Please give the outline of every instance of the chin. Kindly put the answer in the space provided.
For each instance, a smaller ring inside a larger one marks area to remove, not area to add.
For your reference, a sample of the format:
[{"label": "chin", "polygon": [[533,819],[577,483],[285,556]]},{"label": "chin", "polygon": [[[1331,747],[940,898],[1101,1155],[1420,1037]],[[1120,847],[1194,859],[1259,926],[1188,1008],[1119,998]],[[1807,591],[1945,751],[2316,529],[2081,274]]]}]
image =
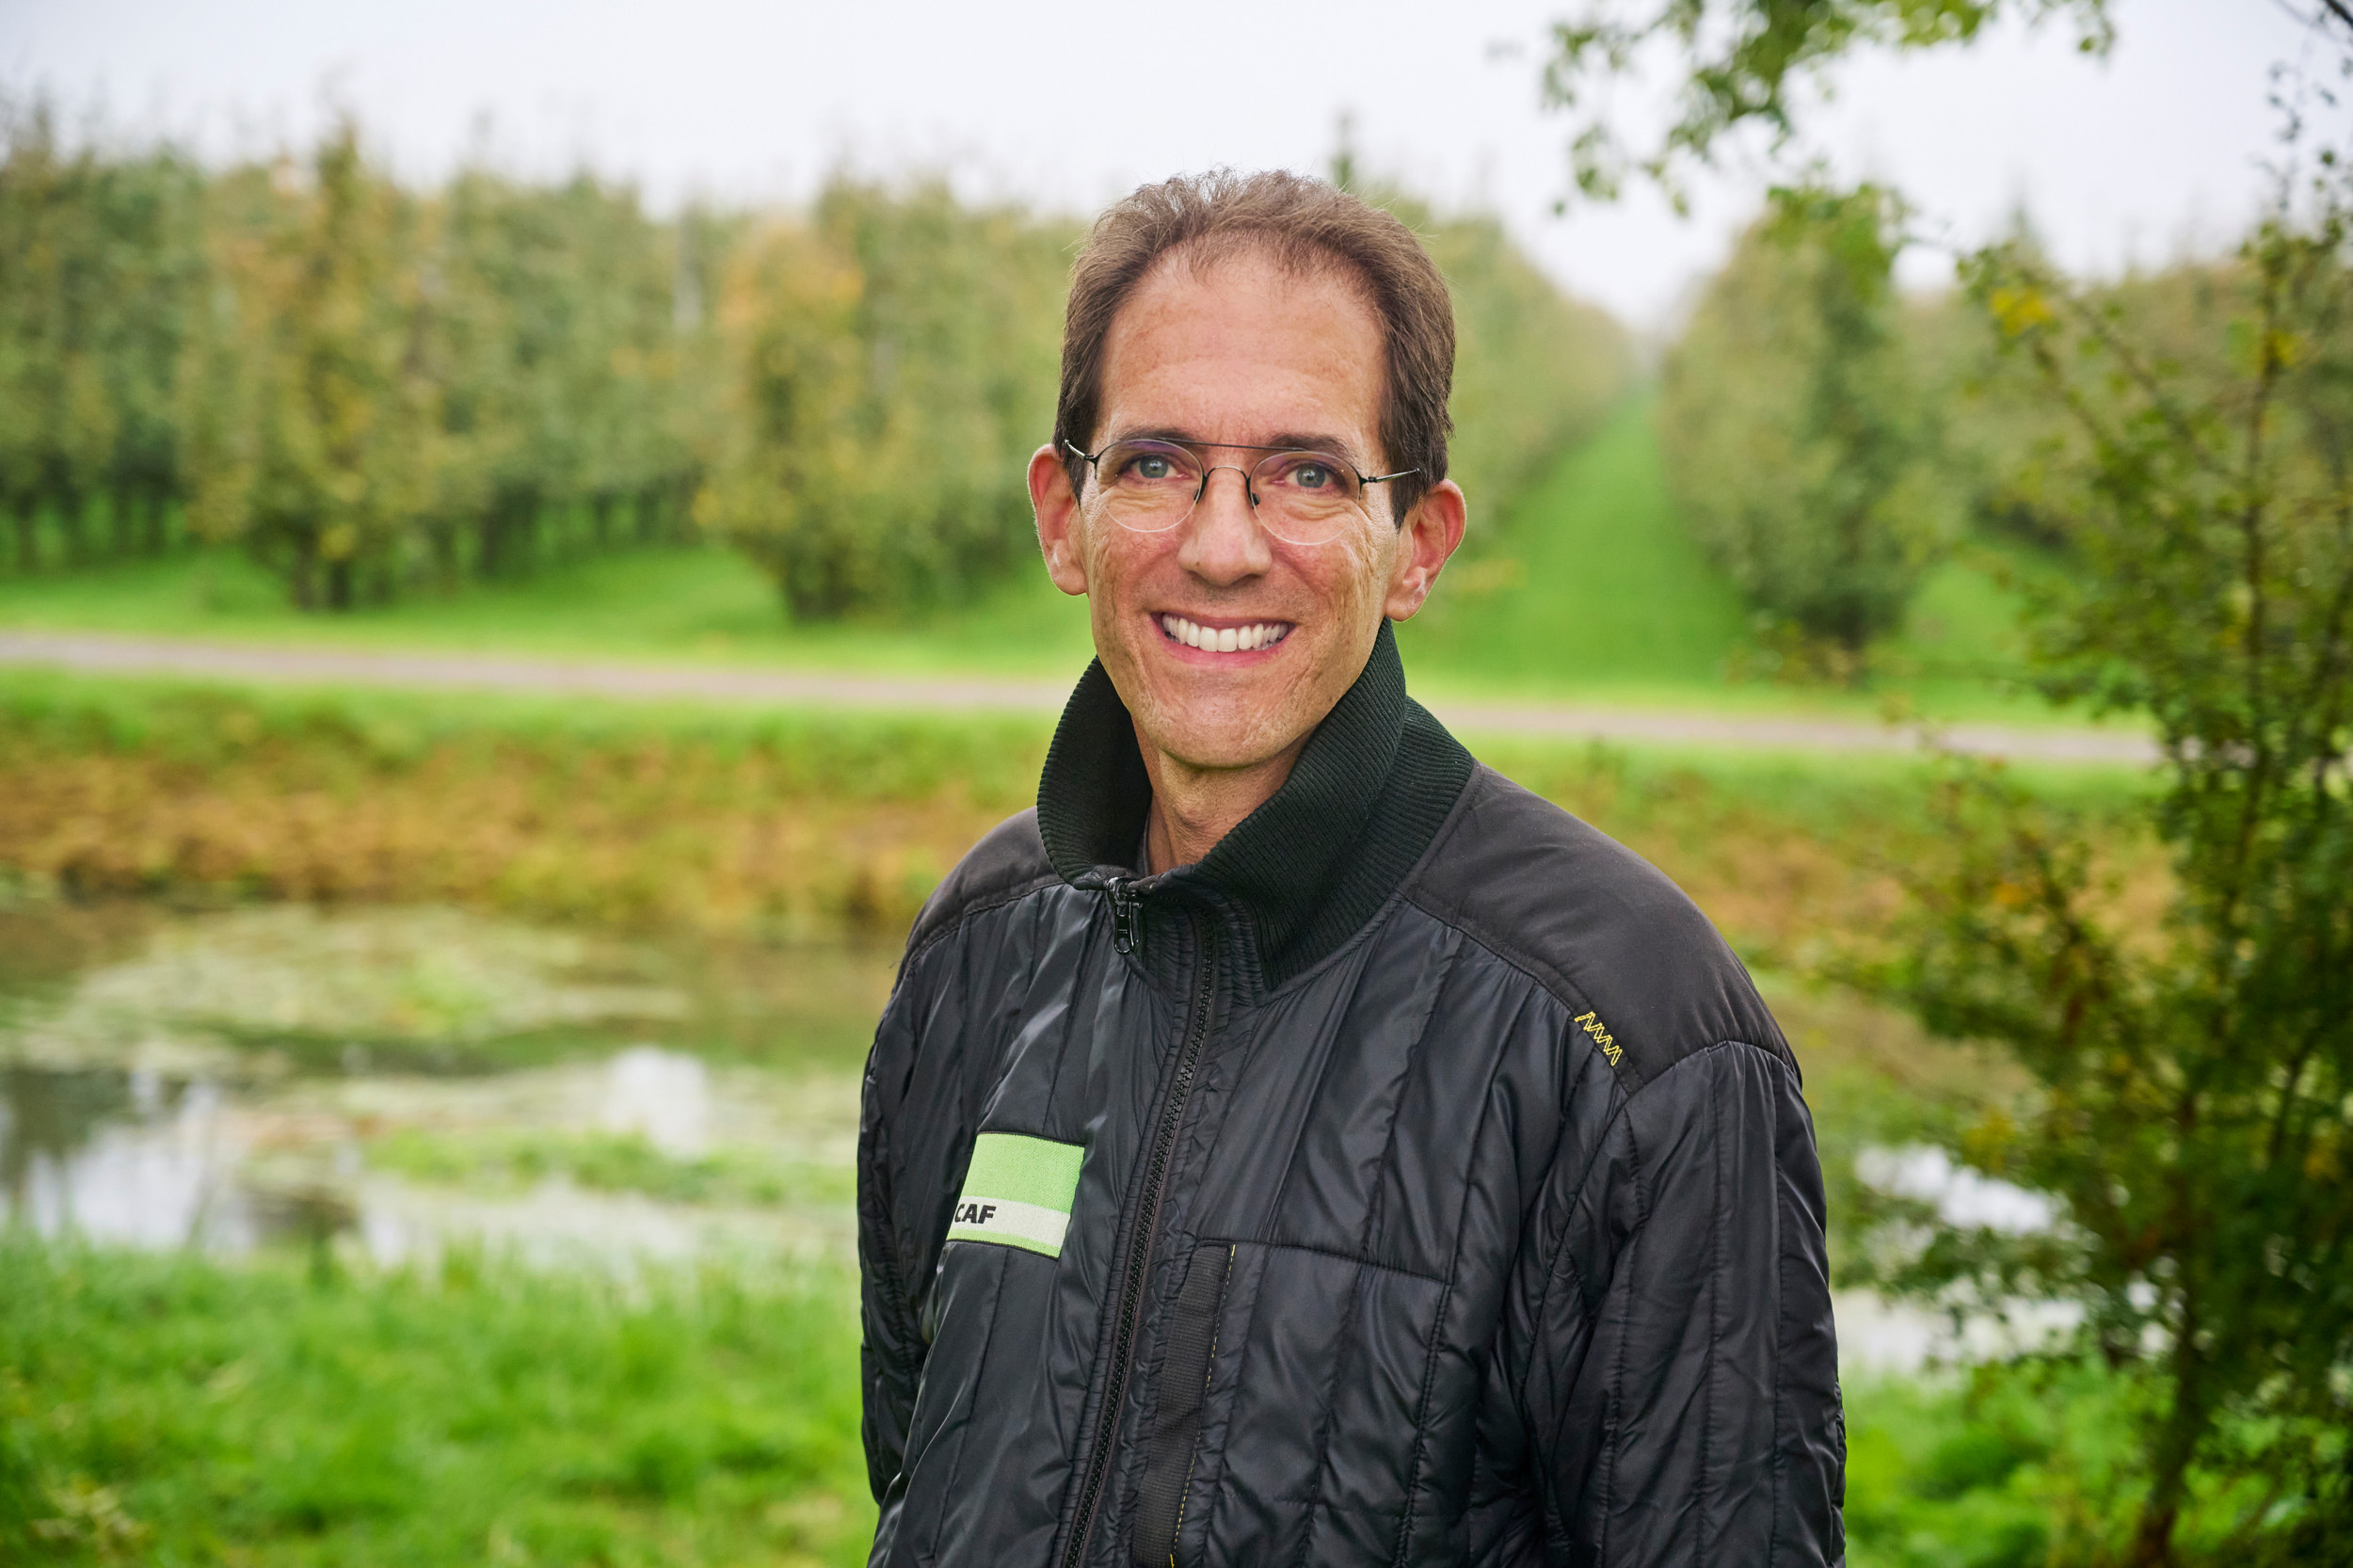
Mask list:
[{"label": "chin", "polygon": [[1295,715],[1285,712],[1249,712],[1203,715],[1194,712],[1176,723],[1169,723],[1164,705],[1174,695],[1162,691],[1139,716],[1145,738],[1154,745],[1187,767],[1208,770],[1228,770],[1254,767],[1279,756],[1313,725],[1289,723]]},{"label": "chin", "polygon": [[1119,662],[1110,669],[1146,743],[1188,768],[1223,771],[1254,767],[1279,757],[1311,730],[1323,714],[1312,699],[1324,683],[1317,678],[1320,648],[1305,644],[1276,650],[1274,659],[1234,669],[1205,667],[1187,657],[1172,657],[1159,641],[1121,640]]}]

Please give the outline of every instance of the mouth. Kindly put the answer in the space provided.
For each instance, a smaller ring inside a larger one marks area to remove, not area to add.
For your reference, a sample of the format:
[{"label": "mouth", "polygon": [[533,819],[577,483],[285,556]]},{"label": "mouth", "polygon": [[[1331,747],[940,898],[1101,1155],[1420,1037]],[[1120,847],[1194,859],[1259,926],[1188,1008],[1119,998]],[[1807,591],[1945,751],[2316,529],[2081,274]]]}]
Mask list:
[{"label": "mouth", "polygon": [[1209,626],[1169,612],[1153,617],[1166,639],[1207,653],[1251,652],[1272,648],[1283,641],[1294,629],[1294,623],[1284,621],[1259,621],[1225,626]]}]

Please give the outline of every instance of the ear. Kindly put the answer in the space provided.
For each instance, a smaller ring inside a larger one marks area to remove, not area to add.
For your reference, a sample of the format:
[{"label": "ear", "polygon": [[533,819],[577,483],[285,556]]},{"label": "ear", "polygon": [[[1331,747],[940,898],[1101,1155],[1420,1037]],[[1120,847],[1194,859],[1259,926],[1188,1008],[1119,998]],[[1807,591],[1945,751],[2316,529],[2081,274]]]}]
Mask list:
[{"label": "ear", "polygon": [[1420,499],[1399,530],[1399,545],[1390,575],[1385,613],[1392,621],[1408,619],[1421,608],[1446,562],[1462,543],[1467,521],[1466,501],[1459,486],[1449,480],[1433,487]]},{"label": "ear", "polygon": [[1051,580],[1064,593],[1079,597],[1089,590],[1079,530],[1082,525],[1078,498],[1071,486],[1063,456],[1053,444],[1038,448],[1030,460],[1027,477],[1041,549]]}]

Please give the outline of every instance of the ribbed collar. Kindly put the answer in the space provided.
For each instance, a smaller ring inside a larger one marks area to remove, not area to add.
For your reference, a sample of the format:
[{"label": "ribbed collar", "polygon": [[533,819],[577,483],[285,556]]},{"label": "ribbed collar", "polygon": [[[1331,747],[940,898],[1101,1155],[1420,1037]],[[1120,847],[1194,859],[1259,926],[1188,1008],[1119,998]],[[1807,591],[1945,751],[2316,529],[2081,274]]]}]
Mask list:
[{"label": "ribbed collar", "polygon": [[[1468,754],[1408,695],[1391,628],[1384,622],[1363,672],[1313,732],[1285,784],[1193,866],[1138,883],[1145,899],[1193,892],[1225,908],[1247,940],[1243,976],[1257,988],[1272,989],[1339,947],[1379,909],[1425,849],[1468,780],[1474,764]],[[1150,789],[1128,712],[1098,659],[1089,666],[1066,706],[1042,774],[1038,808],[1040,834],[1056,872],[1074,886],[1096,887],[1128,872],[1150,803]]]}]

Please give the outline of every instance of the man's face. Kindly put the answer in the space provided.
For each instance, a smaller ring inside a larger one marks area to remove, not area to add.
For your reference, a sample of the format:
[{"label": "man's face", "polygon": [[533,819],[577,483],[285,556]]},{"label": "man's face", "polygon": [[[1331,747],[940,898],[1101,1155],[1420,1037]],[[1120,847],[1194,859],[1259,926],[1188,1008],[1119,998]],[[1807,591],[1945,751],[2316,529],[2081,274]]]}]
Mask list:
[{"label": "man's face", "polygon": [[[1446,484],[1400,530],[1382,485],[1366,488],[1365,518],[1327,543],[1299,547],[1262,529],[1235,468],[1218,467],[1187,520],[1160,534],[1129,531],[1106,515],[1094,474],[1074,502],[1058,455],[1046,447],[1032,458],[1031,488],[1049,570],[1064,591],[1089,595],[1096,648],[1147,744],[1193,769],[1249,768],[1296,748],[1361,673],[1383,618],[1412,616],[1462,532],[1461,492]],[[1293,274],[1257,251],[1243,251],[1197,275],[1183,255],[1165,256],[1123,306],[1107,338],[1096,445],[1136,436],[1331,452],[1367,474],[1385,472],[1377,432],[1384,372],[1381,325],[1350,277],[1335,268]],[[1247,469],[1261,453],[1211,448],[1207,461]]]}]

